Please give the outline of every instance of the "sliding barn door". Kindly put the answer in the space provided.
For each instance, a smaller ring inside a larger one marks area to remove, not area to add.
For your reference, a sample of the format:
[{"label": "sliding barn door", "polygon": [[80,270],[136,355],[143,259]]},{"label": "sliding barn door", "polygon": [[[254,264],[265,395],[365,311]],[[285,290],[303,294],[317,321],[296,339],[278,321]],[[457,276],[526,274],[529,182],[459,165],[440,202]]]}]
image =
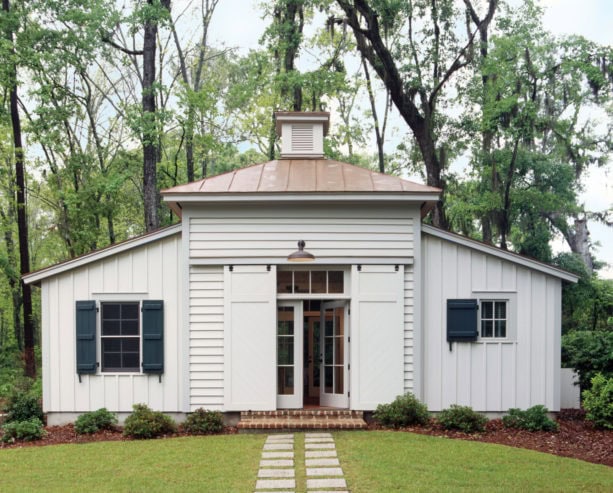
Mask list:
[{"label": "sliding barn door", "polygon": [[229,411],[252,410],[276,410],[276,268],[263,266],[242,266],[226,267],[224,279],[225,305],[224,331],[225,349],[224,373],[225,387],[225,409]]}]

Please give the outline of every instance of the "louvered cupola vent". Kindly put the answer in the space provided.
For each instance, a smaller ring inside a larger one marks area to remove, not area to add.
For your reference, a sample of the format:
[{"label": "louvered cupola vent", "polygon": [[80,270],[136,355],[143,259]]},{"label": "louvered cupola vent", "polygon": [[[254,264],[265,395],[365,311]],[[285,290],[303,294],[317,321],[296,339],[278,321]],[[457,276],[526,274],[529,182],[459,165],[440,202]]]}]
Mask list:
[{"label": "louvered cupola vent", "polygon": [[325,112],[275,112],[276,129],[277,135],[281,137],[281,159],[309,158],[319,158],[323,157],[323,143],[324,135],[328,133],[329,119],[329,113]]}]

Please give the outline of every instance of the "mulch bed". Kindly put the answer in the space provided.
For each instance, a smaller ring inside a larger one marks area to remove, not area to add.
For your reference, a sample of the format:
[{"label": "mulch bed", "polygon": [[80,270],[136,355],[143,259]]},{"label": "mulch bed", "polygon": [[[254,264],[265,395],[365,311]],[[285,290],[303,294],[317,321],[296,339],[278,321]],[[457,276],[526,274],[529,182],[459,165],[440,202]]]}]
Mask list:
[{"label": "mulch bed", "polygon": [[[528,449],[605,465],[613,467],[613,430],[596,429],[589,421],[584,421],[581,415],[563,412],[558,418],[559,432],[533,432],[524,430],[505,428],[501,419],[490,420],[486,425],[486,429],[484,433],[467,434],[462,432],[445,430],[433,420],[429,426],[421,426],[409,427],[398,430],[427,435],[499,444],[514,447]],[[371,422],[369,429],[382,429],[379,425]]]},{"label": "mulch bed", "polygon": [[[500,444],[520,448],[524,448],[605,465],[613,467],[613,431],[607,431],[594,428],[591,423],[583,420],[580,414],[562,412],[558,419],[560,428],[558,432],[532,432],[505,428],[500,419],[491,420],[487,423],[485,432],[473,434],[444,430],[432,420],[430,426],[421,426],[409,427],[397,430],[433,436],[441,436],[449,438]],[[77,435],[71,425],[46,427],[47,435],[39,441],[8,444],[0,443],[0,449],[16,448],[64,444],[88,443],[102,441],[127,441],[132,439],[124,437],[120,431],[103,431],[90,435]],[[228,427],[224,429],[224,434],[235,434],[238,430],[234,427]],[[368,429],[375,430],[382,428],[371,422]],[[165,437],[189,436],[184,433],[176,433]]]}]

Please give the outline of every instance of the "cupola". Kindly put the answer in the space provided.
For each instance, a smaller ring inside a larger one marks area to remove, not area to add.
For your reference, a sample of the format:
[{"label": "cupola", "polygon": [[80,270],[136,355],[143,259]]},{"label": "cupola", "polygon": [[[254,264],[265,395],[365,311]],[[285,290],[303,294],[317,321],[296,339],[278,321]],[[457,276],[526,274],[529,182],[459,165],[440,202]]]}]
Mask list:
[{"label": "cupola", "polygon": [[329,127],[329,112],[275,112],[276,133],[281,139],[281,159],[314,158],[320,158],[324,156],[323,145],[324,135],[327,135]]}]

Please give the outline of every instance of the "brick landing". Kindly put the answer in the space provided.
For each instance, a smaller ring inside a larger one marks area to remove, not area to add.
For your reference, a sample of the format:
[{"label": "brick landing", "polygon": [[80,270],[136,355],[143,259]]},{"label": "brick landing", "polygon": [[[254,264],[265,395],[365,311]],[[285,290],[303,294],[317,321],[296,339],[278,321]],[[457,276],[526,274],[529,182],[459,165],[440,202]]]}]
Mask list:
[{"label": "brick landing", "polygon": [[361,411],[339,410],[281,410],[277,411],[247,411],[241,412],[240,421],[237,426],[239,430],[244,432],[262,430],[286,430],[290,431],[311,430],[350,429],[363,429],[367,426]]}]

